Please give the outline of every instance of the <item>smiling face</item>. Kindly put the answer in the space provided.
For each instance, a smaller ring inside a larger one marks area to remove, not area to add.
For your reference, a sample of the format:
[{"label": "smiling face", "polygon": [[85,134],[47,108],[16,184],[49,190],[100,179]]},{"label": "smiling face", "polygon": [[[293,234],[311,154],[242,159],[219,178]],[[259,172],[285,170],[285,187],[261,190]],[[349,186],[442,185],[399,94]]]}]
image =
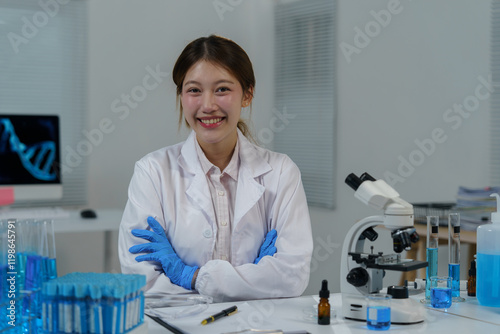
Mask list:
[{"label": "smiling face", "polygon": [[251,101],[251,94],[244,94],[241,85],[235,77],[225,69],[210,62],[201,60],[197,62],[188,70],[184,79],[180,96],[184,117],[190,126],[196,133],[197,139],[203,150],[212,149],[232,151],[237,141],[237,125],[240,118],[241,108],[247,106]]}]

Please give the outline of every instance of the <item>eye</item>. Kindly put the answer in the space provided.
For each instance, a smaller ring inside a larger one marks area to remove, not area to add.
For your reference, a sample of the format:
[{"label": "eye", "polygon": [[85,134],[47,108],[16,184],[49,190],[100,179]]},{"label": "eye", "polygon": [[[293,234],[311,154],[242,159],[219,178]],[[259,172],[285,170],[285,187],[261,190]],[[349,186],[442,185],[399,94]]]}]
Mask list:
[{"label": "eye", "polygon": [[189,88],[187,90],[188,93],[198,93],[202,92],[197,88],[193,87]]},{"label": "eye", "polygon": [[231,90],[227,87],[221,87],[217,89],[216,92],[220,92],[223,93],[228,92]]}]

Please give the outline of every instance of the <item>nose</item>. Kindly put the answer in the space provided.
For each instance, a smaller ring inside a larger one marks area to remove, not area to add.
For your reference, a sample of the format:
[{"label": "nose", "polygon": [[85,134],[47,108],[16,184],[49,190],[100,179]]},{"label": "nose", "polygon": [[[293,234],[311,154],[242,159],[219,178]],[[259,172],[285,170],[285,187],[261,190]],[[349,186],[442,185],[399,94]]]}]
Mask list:
[{"label": "nose", "polygon": [[209,113],[215,110],[216,109],[215,98],[214,94],[211,92],[206,92],[203,94],[202,107],[202,111],[208,113]]}]

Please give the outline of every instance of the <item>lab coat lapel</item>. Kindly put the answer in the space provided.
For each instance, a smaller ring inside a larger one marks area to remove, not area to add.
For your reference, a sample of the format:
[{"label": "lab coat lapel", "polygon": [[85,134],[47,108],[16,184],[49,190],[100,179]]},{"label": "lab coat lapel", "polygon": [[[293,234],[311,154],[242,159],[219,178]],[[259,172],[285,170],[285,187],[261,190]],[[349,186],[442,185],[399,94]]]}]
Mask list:
[{"label": "lab coat lapel", "polygon": [[194,140],[196,140],[195,132],[193,130],[181,149],[181,155],[178,159],[178,162],[181,167],[189,173],[193,175],[192,182],[187,186],[186,195],[191,198],[194,203],[196,203],[203,212],[209,219],[211,225],[215,226],[215,214],[209,189],[206,177],[203,172],[197,155]]},{"label": "lab coat lapel", "polygon": [[270,165],[259,155],[258,156],[257,148],[249,142],[238,129],[238,138],[240,145],[240,167],[238,175],[238,184],[237,188],[233,228],[236,227],[243,217],[251,210],[264,194],[265,187],[257,181],[258,178],[272,169]]}]

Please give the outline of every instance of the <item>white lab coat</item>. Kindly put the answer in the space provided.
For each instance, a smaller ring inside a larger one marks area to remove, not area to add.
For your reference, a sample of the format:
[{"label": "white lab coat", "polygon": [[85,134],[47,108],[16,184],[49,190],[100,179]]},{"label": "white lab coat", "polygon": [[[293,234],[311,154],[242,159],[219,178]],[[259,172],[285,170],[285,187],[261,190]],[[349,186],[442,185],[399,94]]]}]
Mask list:
[{"label": "white lab coat", "polygon": [[[176,252],[186,265],[200,267],[195,287],[200,294],[211,296],[217,301],[240,300],[300,296],[308,285],[313,245],[309,214],[299,170],[289,157],[253,145],[238,130],[240,164],[231,240],[231,263],[223,260],[212,260],[217,231],[214,209],[206,177],[202,170],[195,147],[196,136],[193,131],[185,142],[158,150],[147,155],[136,163],[128,194],[129,198],[122,219],[119,236],[119,256],[123,273],[143,274],[147,276],[147,292],[153,294],[170,294],[189,293],[183,288],[171,283],[166,275],[153,269],[160,266],[153,262],[135,262],[136,255],[129,252],[129,247],[148,241],[132,236],[131,229],[149,229],[146,220],[148,216],[156,216]],[[277,230],[276,254],[262,258],[258,264],[253,264],[267,233],[273,228]]]}]

